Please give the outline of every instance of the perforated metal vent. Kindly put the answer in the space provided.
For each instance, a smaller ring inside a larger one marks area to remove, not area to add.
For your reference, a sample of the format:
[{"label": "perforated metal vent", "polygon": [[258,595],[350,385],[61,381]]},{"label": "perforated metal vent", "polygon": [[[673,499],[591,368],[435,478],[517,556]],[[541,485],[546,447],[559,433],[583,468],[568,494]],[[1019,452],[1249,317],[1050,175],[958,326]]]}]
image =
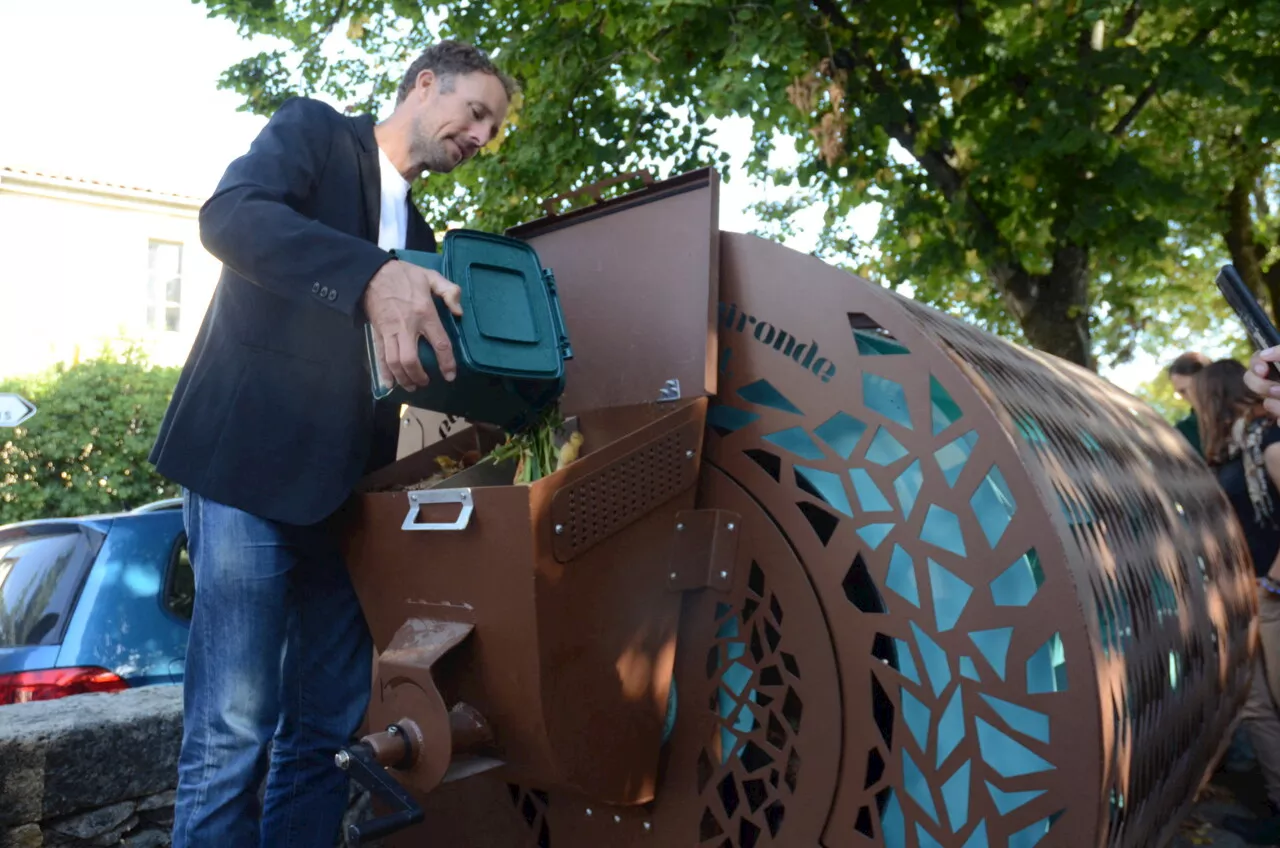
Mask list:
[{"label": "perforated metal vent", "polygon": [[699,429],[696,422],[665,434],[557,492],[553,499],[551,512],[555,530],[553,549],[557,561],[566,562],[616,533],[665,501],[696,484],[698,469],[697,454]]}]

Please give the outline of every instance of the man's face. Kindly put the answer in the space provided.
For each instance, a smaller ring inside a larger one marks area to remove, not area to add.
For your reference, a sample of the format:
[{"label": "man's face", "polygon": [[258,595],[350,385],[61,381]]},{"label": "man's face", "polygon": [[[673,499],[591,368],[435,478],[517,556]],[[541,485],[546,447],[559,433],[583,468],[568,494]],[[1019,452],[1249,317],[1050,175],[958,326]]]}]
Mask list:
[{"label": "man's face", "polygon": [[1192,375],[1175,374],[1170,376],[1171,382],[1176,393],[1184,399],[1188,397],[1188,392],[1192,383]]},{"label": "man's face", "polygon": [[494,75],[482,72],[443,78],[426,71],[418,79],[418,83],[410,94],[416,113],[411,149],[414,161],[426,170],[445,174],[474,156],[478,150],[494,138],[505,119],[509,103],[501,81]]}]

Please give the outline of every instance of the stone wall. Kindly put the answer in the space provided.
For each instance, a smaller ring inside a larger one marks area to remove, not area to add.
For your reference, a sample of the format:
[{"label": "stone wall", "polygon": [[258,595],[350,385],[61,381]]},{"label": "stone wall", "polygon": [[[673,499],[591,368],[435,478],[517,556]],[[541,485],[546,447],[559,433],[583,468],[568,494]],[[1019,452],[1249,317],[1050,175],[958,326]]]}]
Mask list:
[{"label": "stone wall", "polygon": [[[177,760],[182,733],[181,686],[163,685],[135,689],[115,694],[89,694],[51,701],[0,707],[0,848],[59,848],[75,846],[128,846],[132,848],[161,848],[170,844]],[[353,791],[348,820],[367,817],[369,804],[365,793]]]}]

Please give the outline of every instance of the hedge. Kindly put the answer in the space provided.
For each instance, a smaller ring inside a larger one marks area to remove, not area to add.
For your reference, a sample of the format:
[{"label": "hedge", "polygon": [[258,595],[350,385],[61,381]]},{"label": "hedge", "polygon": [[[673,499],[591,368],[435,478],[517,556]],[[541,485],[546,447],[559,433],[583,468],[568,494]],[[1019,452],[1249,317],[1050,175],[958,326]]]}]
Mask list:
[{"label": "hedge", "polygon": [[60,365],[34,377],[0,380],[0,392],[16,392],[37,405],[37,414],[20,427],[0,429],[0,524],[46,517],[64,517],[122,511],[178,494],[178,487],[155,473],[147,458],[178,377],[179,368],[151,366],[140,348],[130,343],[117,352],[106,347],[97,357],[68,366]]}]

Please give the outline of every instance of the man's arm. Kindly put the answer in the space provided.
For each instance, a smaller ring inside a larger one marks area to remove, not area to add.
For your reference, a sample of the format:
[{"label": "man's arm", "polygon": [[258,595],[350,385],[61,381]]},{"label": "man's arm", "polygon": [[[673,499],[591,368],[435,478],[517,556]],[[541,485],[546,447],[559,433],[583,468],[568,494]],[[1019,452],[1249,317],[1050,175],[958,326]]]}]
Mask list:
[{"label": "man's arm", "polygon": [[[200,213],[201,240],[210,253],[241,276],[275,293],[299,301],[318,301],[351,316],[358,314],[367,283],[391,257],[376,244],[325,225],[299,212],[312,197],[331,150],[334,130],[322,104],[298,98],[284,102],[244,155],[232,162],[212,196],[204,204]],[[319,297],[320,288],[337,294]]]}]

